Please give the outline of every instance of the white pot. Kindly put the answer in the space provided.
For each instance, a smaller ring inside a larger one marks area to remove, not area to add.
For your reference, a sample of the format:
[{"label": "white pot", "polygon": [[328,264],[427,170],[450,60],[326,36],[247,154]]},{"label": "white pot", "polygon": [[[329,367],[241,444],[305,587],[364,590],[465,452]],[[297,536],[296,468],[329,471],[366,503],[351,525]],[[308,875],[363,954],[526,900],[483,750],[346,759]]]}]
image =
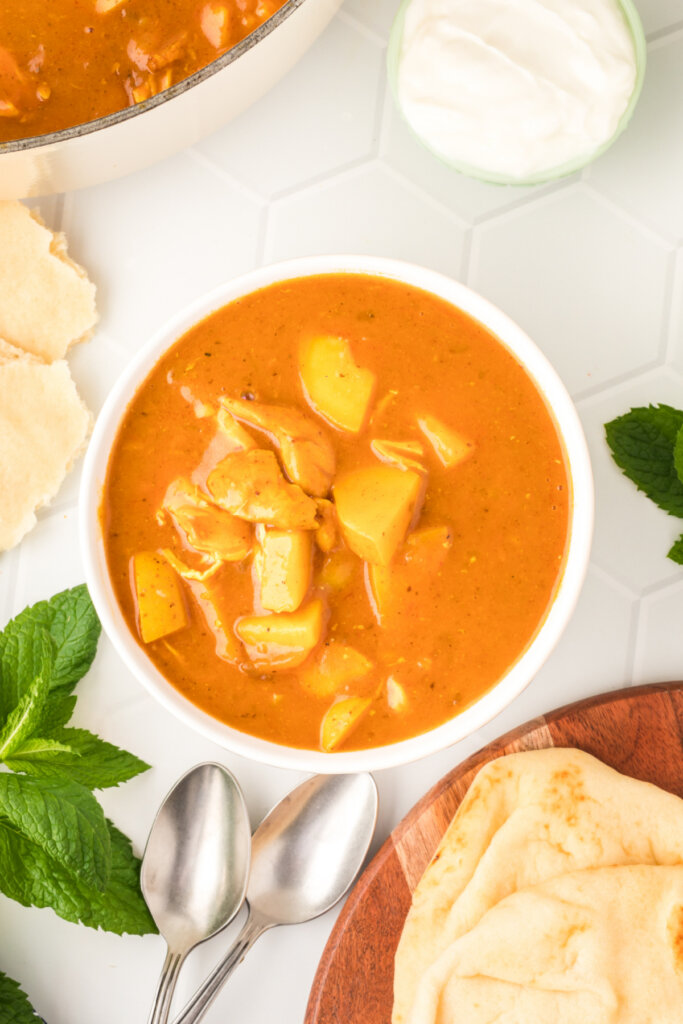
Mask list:
[{"label": "white pot", "polygon": [[0,199],[24,198],[74,190],[133,172],[194,143],[237,115],[270,89],[302,56],[332,18],[342,0],[288,0],[277,13],[232,49],[193,75],[147,101],[85,124],[42,136],[0,144]]}]

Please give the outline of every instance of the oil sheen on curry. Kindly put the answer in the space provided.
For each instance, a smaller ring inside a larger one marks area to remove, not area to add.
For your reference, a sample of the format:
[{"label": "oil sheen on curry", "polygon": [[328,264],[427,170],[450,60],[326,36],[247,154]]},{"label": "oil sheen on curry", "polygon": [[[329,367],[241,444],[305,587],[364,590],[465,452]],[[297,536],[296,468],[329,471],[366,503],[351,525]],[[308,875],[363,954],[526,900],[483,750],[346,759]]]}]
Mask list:
[{"label": "oil sheen on curry", "polygon": [[196,706],[237,729],[288,746],[335,751],[379,746],[419,734],[450,719],[490,689],[523,652],[543,621],[563,570],[571,495],[563,447],[543,399],[514,357],[485,329],[453,306],[414,287],[366,275],[335,274],[285,281],[232,302],[189,330],[152,370],[126,410],[110,459],[101,508],[110,575],[127,624],[162,674]]},{"label": "oil sheen on curry", "polygon": [[211,62],[241,40],[283,6],[284,0],[49,0],[4,0],[0,36],[0,142],[35,136],[81,124],[150,98]]}]

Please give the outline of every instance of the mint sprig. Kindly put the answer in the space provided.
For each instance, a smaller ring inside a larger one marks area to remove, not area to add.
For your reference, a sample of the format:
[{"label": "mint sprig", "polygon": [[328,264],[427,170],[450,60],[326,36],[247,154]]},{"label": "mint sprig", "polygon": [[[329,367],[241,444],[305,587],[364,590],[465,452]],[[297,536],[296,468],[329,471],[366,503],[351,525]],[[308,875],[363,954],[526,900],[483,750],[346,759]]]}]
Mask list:
[{"label": "mint sprig", "polygon": [[0,971],[0,1024],[39,1024],[40,1019],[35,1013],[26,995],[17,982]]},{"label": "mint sprig", "polygon": [[[672,516],[683,518],[683,411],[664,404],[633,408],[624,415],[605,424],[606,438],[615,462],[632,482],[662,509]],[[667,556],[679,564],[683,564],[683,535],[674,543]]]},{"label": "mint sprig", "polygon": [[[25,609],[0,632],[0,763],[5,769],[0,772],[0,892],[23,905],[50,908],[66,920],[118,933],[142,934],[157,931],[139,890],[139,862],[128,839],[107,820],[92,790],[119,785],[150,767],[135,756],[103,740],[87,730],[66,727],[77,702],[72,690],[94,660],[101,627],[85,587],[79,586]],[[0,973],[0,1024],[24,1024],[37,1019],[18,985]]]}]

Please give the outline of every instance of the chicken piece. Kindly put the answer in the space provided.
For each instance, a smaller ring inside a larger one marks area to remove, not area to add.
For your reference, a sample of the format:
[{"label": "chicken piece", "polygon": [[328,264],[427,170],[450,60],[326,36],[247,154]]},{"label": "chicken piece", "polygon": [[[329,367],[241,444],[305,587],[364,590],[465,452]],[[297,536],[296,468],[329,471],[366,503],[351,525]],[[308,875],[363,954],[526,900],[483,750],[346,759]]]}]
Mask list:
[{"label": "chicken piece", "polygon": [[338,534],[336,513],[334,504],[326,499],[318,499],[317,504],[320,523],[315,533],[316,542],[320,550],[325,553],[329,552],[336,546]]},{"label": "chicken piece", "polygon": [[323,428],[312,419],[294,408],[269,405],[248,400],[221,398],[221,404],[240,421],[264,431],[279,450],[285,471],[291,480],[312,496],[323,498],[329,491],[335,471],[335,453],[330,439]]},{"label": "chicken piece", "polygon": [[359,433],[366,422],[371,402],[376,390],[376,374],[369,369],[361,368],[355,363],[349,342],[341,337],[325,335],[304,339],[299,350],[299,372],[305,395],[315,411],[335,427],[353,433]]},{"label": "chicken piece", "polygon": [[142,551],[133,556],[133,574],[137,607],[139,633],[144,643],[150,643],[187,626],[188,620],[184,599],[178,577],[172,567],[160,554],[150,551]]},{"label": "chicken piece", "polygon": [[178,478],[169,487],[165,495],[160,518],[166,513],[170,516],[181,535],[194,550],[209,557],[214,562],[240,562],[250,554],[252,546],[252,530],[248,523],[211,503],[201,489],[186,478]]},{"label": "chicken piece", "polygon": [[200,14],[200,26],[202,32],[210,44],[217,50],[224,50],[229,46],[233,30],[232,20],[234,16],[232,12],[224,3],[220,3],[215,0],[209,0],[202,8]]},{"label": "chicken piece", "polygon": [[324,752],[331,752],[340,746],[358,725],[369,709],[372,702],[370,698],[349,697],[333,703],[323,718],[321,728],[321,746]]},{"label": "chicken piece", "polygon": [[171,514],[177,526],[185,534],[188,543],[194,550],[206,554],[216,561],[237,562],[244,560],[251,552],[252,544],[252,534],[249,524],[221,508],[216,507],[200,508],[185,506],[173,510]]},{"label": "chicken piece", "polygon": [[351,646],[341,642],[331,641],[325,644],[317,656],[301,668],[297,674],[301,686],[309,693],[318,698],[327,698],[340,695],[351,685],[365,678],[373,670],[373,663],[360,652]]},{"label": "chicken piece", "polygon": [[378,439],[373,439],[370,446],[372,451],[382,462],[403,469],[409,469],[419,473],[427,473],[423,461],[425,452],[424,447],[419,441],[397,441]]},{"label": "chicken piece", "polygon": [[260,602],[264,609],[275,612],[293,612],[300,606],[308,590],[311,576],[312,550],[312,531],[267,530],[260,525],[257,529],[258,544],[254,558],[254,571],[259,582]]},{"label": "chicken piece", "polygon": [[375,465],[350,471],[338,479],[334,487],[334,496],[341,529],[349,548],[361,558],[369,562],[386,566],[391,562],[397,549],[402,542],[418,505],[423,486],[423,476],[413,472],[385,465]]},{"label": "chicken piece", "polygon": [[420,429],[432,446],[437,457],[443,466],[447,468],[452,468],[466,460],[475,450],[474,443],[432,415],[425,415],[418,418],[417,422]]},{"label": "chicken piece", "polygon": [[221,407],[217,414],[217,423],[221,435],[231,446],[231,450],[237,451],[242,450],[250,450],[258,447],[256,440],[247,432],[227,409]]},{"label": "chicken piece", "polygon": [[324,622],[323,605],[322,600],[316,599],[292,613],[283,613],[264,616],[246,616],[238,620],[235,626],[237,634],[245,645],[249,658],[257,668],[265,670],[289,669],[301,665],[321,640]]},{"label": "chicken piece", "polygon": [[233,632],[233,624],[224,605],[223,590],[226,581],[215,574],[204,581],[189,581],[188,586],[215,640],[215,651],[218,658],[231,664],[240,665],[245,659],[244,648]]},{"label": "chicken piece", "polygon": [[208,476],[207,488],[217,504],[239,518],[249,521],[263,523],[279,529],[305,530],[318,528],[316,502],[306,495],[300,487],[286,482],[273,451],[257,449],[232,453],[222,460]]},{"label": "chicken piece", "polygon": [[37,105],[38,99],[34,91],[35,85],[26,73],[22,70],[13,54],[6,47],[0,46],[0,117],[12,118],[21,116]]},{"label": "chicken piece", "polygon": [[390,675],[387,679],[386,684],[386,689],[387,703],[392,712],[401,713],[407,709],[408,703],[408,699],[404,687],[396,680],[394,676]]}]

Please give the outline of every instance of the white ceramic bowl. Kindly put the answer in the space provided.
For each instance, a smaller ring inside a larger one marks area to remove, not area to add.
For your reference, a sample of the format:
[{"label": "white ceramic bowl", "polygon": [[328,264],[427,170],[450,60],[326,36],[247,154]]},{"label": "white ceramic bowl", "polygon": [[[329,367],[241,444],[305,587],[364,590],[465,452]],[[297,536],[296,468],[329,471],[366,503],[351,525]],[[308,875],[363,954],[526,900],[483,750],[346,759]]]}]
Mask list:
[{"label": "white ceramic bowl", "polygon": [[[512,702],[533,678],[556,644],[573,611],[587,567],[593,524],[593,487],[589,457],[580,421],[567,391],[546,358],[521,329],[504,314],[470,289],[429,269],[384,258],[346,255],[310,257],[265,267],[223,285],[170,319],[135,357],[114,386],[97,421],[85,461],[80,500],[82,548],[88,587],[105,630],[127,667],[162,705],[186,724],[227,749],[265,763],[300,770],[331,773],[381,769],[407,763],[447,747],[474,732]],[[320,273],[364,273],[401,281],[437,295],[462,310],[487,327],[528,371],[551,411],[566,449],[573,491],[569,545],[564,573],[545,621],[524,653],[486,695],[447,723],[407,740],[367,750],[326,754],[284,746],[245,734],[211,717],[190,702],[163,677],[132,636],[120,610],[109,578],[98,514],[110,451],[123,415],[137,389],[163,353],[193,324],[234,299],[279,281]]]}]

